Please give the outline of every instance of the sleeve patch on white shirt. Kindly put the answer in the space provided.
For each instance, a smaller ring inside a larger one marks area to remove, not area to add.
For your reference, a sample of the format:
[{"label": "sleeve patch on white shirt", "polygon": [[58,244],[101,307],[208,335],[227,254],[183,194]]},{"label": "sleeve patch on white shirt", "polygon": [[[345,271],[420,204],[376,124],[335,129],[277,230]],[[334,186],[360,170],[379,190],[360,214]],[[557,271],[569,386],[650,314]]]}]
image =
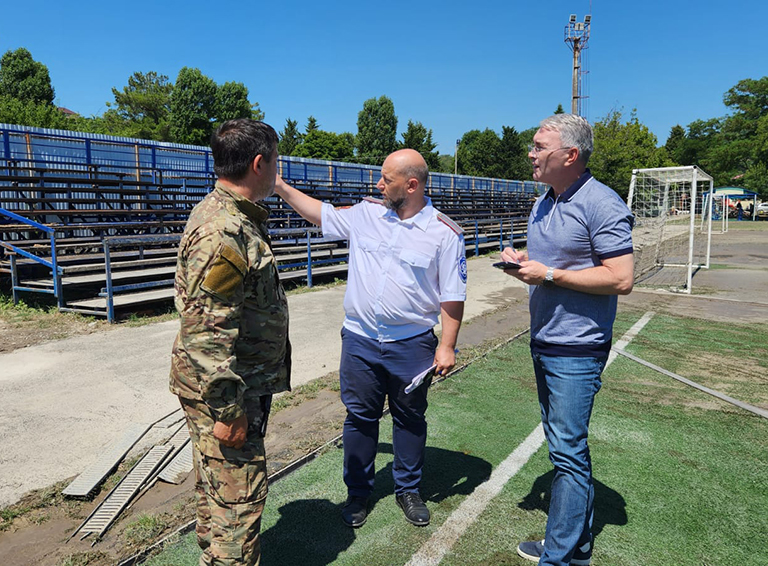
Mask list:
[{"label": "sleeve patch on white shirt", "polygon": [[458,268],[459,275],[463,283],[467,283],[467,265],[465,257],[459,257]]},{"label": "sleeve patch on white shirt", "polygon": [[458,235],[462,235],[464,231],[456,222],[451,219],[446,215],[442,213],[438,213],[437,218],[447,226],[454,232]]}]

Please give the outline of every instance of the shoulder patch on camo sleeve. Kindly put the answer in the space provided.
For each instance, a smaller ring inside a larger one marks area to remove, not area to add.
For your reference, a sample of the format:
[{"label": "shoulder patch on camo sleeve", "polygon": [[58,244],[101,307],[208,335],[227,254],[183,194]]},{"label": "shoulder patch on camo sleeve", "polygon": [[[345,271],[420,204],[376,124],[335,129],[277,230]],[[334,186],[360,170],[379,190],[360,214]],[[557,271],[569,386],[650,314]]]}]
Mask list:
[{"label": "shoulder patch on camo sleeve", "polygon": [[383,205],[384,203],[383,199],[376,198],[371,196],[363,197],[363,201],[365,201],[380,205]]},{"label": "shoulder patch on camo sleeve", "polygon": [[462,235],[464,231],[460,226],[446,215],[441,212],[437,214],[437,218],[447,226],[458,235]]},{"label": "shoulder patch on camo sleeve", "polygon": [[212,266],[201,285],[202,289],[209,294],[223,298],[228,300],[232,298],[237,290],[242,284],[247,271],[247,263],[237,250],[225,244],[223,245]]}]

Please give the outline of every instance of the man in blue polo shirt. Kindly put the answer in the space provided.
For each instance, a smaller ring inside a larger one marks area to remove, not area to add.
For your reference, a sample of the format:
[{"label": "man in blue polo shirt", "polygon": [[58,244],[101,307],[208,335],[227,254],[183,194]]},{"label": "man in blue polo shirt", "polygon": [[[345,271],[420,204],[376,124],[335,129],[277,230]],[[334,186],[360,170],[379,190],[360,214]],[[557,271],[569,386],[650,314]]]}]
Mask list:
[{"label": "man in blue polo shirt", "polygon": [[[380,417],[387,396],[393,422],[393,472],[396,500],[409,522],[422,527],[430,522],[430,513],[419,494],[426,440],[427,383],[405,392],[412,379],[433,366],[436,374],[447,374],[455,365],[455,347],[466,297],[466,266],[463,230],[433,207],[430,199],[425,196],[428,168],[422,156],[411,148],[394,152],[384,162],[377,187],[382,193],[383,200],[369,198],[348,209],[336,209],[297,190],[278,178],[274,191],[305,219],[322,227],[324,235],[348,240],[350,253],[340,368],[341,397],[348,411],[343,430],[344,458],[344,477],[349,496],[341,514],[345,524],[354,528],[362,526],[367,519],[369,495],[373,492]],[[432,330],[440,315],[442,331],[440,345]]]},{"label": "man in blue polo shirt", "polygon": [[543,120],[530,148],[534,180],[550,184],[550,189],[536,201],[528,220],[528,253],[506,248],[502,253],[502,260],[520,263],[521,268],[505,272],[530,285],[531,349],[543,424],[551,461],[555,468],[545,540],[519,543],[518,555],[542,565],[589,565],[591,560],[594,493],[587,436],[594,397],[601,385],[601,375],[610,351],[618,295],[631,293],[633,285],[632,213],[615,192],[594,178],[586,166],[593,147],[592,129],[584,118],[571,114],[558,114]]}]

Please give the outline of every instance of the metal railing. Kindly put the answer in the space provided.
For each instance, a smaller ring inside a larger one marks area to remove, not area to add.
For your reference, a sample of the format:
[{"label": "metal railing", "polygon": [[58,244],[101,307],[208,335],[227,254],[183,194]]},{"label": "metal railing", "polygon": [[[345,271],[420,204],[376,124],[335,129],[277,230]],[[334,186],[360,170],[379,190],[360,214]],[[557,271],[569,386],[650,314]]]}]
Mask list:
[{"label": "metal railing", "polygon": [[[8,251],[12,283],[12,293],[14,304],[18,304],[18,291],[37,292],[52,294],[57,298],[58,307],[62,308],[64,304],[61,280],[62,271],[57,262],[56,248],[55,229],[44,225],[0,207],[0,214],[7,217],[30,226],[47,234],[50,239],[51,260],[40,257],[8,242],[0,241],[0,245]],[[18,254],[37,263],[51,269],[54,284],[52,290],[25,287],[21,285],[16,260]]]}]

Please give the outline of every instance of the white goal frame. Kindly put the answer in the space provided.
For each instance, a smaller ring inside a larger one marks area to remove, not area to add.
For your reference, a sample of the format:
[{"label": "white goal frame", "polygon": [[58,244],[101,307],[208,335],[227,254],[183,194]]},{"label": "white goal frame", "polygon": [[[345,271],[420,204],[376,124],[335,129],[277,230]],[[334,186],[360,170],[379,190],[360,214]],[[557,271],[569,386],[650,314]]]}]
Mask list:
[{"label": "white goal frame", "polygon": [[[627,203],[635,217],[633,236],[635,256],[635,281],[642,282],[645,278],[652,284],[691,294],[694,270],[709,268],[712,230],[712,198],[703,198],[706,193],[713,194],[713,178],[695,166],[633,169]],[[708,184],[708,192],[704,187]]]}]

